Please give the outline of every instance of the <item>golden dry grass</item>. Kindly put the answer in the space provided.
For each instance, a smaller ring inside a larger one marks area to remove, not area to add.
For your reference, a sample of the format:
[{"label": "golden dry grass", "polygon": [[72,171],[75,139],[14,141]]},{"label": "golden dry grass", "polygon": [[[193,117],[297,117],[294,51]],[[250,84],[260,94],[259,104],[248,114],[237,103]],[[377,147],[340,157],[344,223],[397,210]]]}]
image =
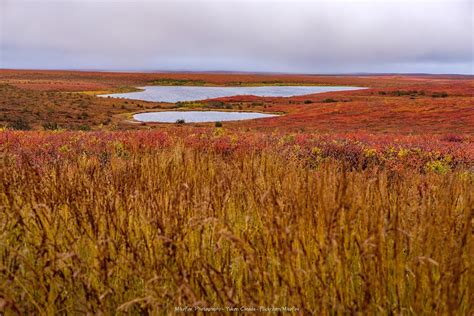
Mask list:
[{"label": "golden dry grass", "polygon": [[474,197],[472,173],[459,171],[443,174],[414,172],[409,169],[396,174],[374,168],[355,171],[336,161],[328,160],[315,167],[304,166],[297,158],[284,157],[275,150],[227,155],[189,148],[178,144],[166,149],[99,157],[78,156],[76,160],[48,165],[42,170],[26,166],[22,168],[4,157],[0,162],[0,310],[7,314],[56,314],[174,313],[176,306],[226,307],[237,306],[298,307],[300,313],[327,314],[367,313],[372,314],[472,314],[474,298],[472,269],[474,249],[472,235]]}]

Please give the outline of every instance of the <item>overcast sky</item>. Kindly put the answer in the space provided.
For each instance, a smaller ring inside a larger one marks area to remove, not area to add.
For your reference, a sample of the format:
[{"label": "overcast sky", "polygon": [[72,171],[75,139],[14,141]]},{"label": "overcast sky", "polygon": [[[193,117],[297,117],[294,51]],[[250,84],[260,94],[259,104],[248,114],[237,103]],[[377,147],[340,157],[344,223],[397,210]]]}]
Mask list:
[{"label": "overcast sky", "polygon": [[213,0],[175,1],[119,0],[0,0],[0,68],[73,69],[127,70],[143,71],[161,70],[186,71],[238,71],[316,73],[390,72],[454,73],[473,74],[474,45],[472,0],[396,0],[332,1]]}]

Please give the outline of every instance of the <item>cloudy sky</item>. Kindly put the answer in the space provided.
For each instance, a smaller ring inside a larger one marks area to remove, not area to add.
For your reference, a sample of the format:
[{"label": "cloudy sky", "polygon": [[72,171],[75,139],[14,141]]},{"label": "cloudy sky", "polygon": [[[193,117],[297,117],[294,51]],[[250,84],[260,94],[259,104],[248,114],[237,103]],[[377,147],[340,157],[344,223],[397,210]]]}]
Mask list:
[{"label": "cloudy sky", "polygon": [[291,0],[178,0],[170,1],[154,0],[0,0],[0,68],[69,69],[130,70],[139,71],[167,70],[180,71],[243,71],[309,73],[396,72],[451,73],[473,74],[474,45],[473,22],[474,7],[471,0],[315,0],[311,1]]}]

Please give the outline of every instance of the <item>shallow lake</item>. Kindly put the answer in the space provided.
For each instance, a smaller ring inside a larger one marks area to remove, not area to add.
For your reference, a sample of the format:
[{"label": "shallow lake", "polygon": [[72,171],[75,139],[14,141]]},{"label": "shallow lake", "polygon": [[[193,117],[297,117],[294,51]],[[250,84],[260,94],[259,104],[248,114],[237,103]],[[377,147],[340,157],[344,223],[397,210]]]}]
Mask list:
[{"label": "shallow lake", "polygon": [[227,121],[245,120],[278,116],[278,115],[258,113],[254,112],[236,112],[214,111],[163,111],[161,112],[152,112],[135,114],[133,118],[138,121],[145,122],[153,122],[174,123],[178,120],[183,120],[187,123]]},{"label": "shallow lake", "polygon": [[298,96],[325,92],[342,91],[365,89],[361,87],[337,86],[268,86],[246,87],[222,87],[188,86],[148,86],[141,88],[145,91],[136,92],[100,95],[102,97],[126,98],[128,99],[158,102],[171,102],[171,103],[187,101],[193,101],[232,96],[243,95],[251,95],[263,97],[285,97]]}]

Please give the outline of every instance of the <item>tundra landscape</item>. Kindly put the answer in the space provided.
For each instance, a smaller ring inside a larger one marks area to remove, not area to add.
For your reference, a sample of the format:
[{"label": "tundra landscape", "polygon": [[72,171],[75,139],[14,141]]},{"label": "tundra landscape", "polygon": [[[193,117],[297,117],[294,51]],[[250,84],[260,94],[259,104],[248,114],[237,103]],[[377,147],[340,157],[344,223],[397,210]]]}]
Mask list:
[{"label": "tundra landscape", "polygon": [[474,89],[473,2],[465,0],[217,0],[0,0],[0,316],[24,315],[474,315]]},{"label": "tundra landscape", "polygon": [[[0,91],[3,129],[0,134],[1,176],[1,306],[6,313],[42,314],[71,313],[148,313],[159,310],[174,311],[174,307],[211,308],[282,306],[298,308],[299,313],[345,313],[349,312],[437,314],[473,312],[474,294],[472,290],[474,179],[474,118],[472,96],[474,78],[467,76],[305,76],[233,74],[147,74],[1,70]],[[181,84],[222,85],[355,85],[368,89],[279,98],[241,96],[183,104],[175,104],[97,97],[97,93],[133,91],[139,86],[177,82]],[[279,117],[222,123],[142,123],[132,120],[130,113],[182,109],[213,109],[281,113]]]}]

